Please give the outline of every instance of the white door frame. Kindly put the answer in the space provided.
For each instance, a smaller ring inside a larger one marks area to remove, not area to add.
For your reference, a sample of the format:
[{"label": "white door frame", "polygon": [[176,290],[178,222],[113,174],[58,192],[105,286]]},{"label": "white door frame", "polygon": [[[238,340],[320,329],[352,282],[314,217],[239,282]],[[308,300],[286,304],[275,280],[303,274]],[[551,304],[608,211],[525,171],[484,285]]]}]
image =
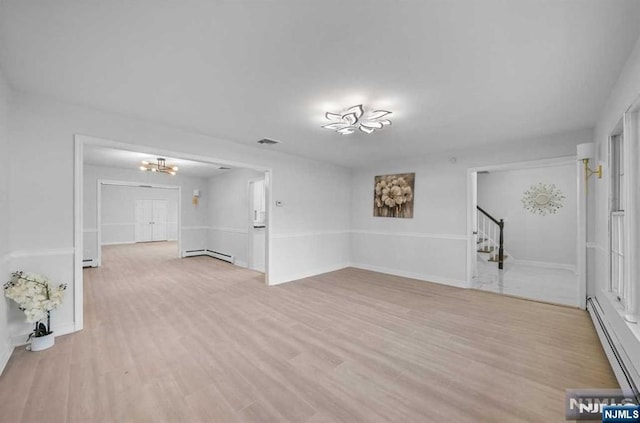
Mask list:
[{"label": "white door frame", "polygon": [[[254,258],[253,255],[254,237],[253,214],[252,203],[253,205],[252,190],[252,184],[258,181],[265,181],[266,185],[266,173],[265,176],[259,177],[250,178],[247,183],[248,203],[248,231],[247,254],[247,267],[253,271],[253,262]],[[265,221],[265,231],[267,226]],[[265,203],[266,205],[266,198]]]},{"label": "white door frame", "polygon": [[182,237],[181,233],[182,223],[182,187],[180,186],[137,182],[116,180],[98,179],[97,182],[97,236],[97,245],[98,249],[97,256],[97,266],[102,266],[102,211],[101,207],[102,203],[102,187],[105,185],[117,186],[138,187],[164,189],[170,189],[177,190],[178,199],[177,232],[177,256],[182,258]]},{"label": "white door frame", "polygon": [[169,157],[173,157],[214,164],[245,168],[265,172],[266,217],[265,240],[265,284],[269,285],[271,254],[271,238],[270,234],[272,210],[271,197],[273,169],[251,164],[204,156],[142,145],[125,143],[112,140],[79,134],[74,134],[74,290],[73,294],[74,310],[74,330],[79,331],[84,327],[83,303],[83,180],[84,171],[83,150],[85,145],[94,145]]},{"label": "white door frame", "polygon": [[573,164],[577,167],[576,195],[578,196],[576,221],[577,229],[576,251],[577,255],[576,272],[576,280],[578,284],[578,303],[580,308],[586,308],[587,279],[586,274],[586,208],[586,201],[581,200],[584,196],[583,178],[580,177],[582,169],[582,163],[577,161],[576,156],[566,156],[562,157],[537,160],[484,166],[467,169],[467,255],[466,278],[467,287],[471,287],[471,283],[475,266],[477,246],[473,235],[475,223],[477,200],[477,173],[483,171],[516,170],[557,166]]}]

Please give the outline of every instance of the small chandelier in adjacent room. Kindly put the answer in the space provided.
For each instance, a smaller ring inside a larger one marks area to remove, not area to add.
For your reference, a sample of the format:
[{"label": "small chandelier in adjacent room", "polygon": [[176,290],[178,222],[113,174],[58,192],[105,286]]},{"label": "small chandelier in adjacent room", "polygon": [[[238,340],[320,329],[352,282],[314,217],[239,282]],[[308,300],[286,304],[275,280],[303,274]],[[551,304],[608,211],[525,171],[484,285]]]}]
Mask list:
[{"label": "small chandelier in adjacent room", "polygon": [[342,113],[333,113],[329,112],[325,113],[325,118],[331,122],[321,127],[331,129],[342,135],[352,134],[357,130],[369,134],[381,129],[385,126],[392,124],[388,117],[392,112],[384,110],[367,110],[361,105],[351,107]]},{"label": "small chandelier in adjacent room", "polygon": [[142,161],[141,163],[140,170],[145,171],[164,173],[168,174],[175,175],[179,168],[176,166],[166,164],[166,160],[163,158],[156,158],[157,162]]}]

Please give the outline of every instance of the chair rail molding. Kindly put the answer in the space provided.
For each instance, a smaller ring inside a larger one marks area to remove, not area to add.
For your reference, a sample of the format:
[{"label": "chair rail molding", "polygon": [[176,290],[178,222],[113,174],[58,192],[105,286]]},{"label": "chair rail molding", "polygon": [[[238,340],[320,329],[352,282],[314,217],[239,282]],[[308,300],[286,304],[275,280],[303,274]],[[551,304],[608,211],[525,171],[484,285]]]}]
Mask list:
[{"label": "chair rail molding", "polygon": [[287,238],[309,237],[314,236],[321,236],[336,235],[347,234],[352,231],[346,230],[327,230],[325,231],[317,231],[301,232],[279,233],[272,234],[272,238],[282,239]]},{"label": "chair rail molding", "polygon": [[248,234],[248,229],[244,228],[237,228],[217,227],[207,227],[208,230],[231,233],[246,234]]},{"label": "chair rail molding", "polygon": [[9,259],[12,259],[28,257],[49,256],[54,256],[69,255],[74,254],[75,250],[73,247],[68,247],[64,248],[53,248],[49,249],[29,250],[19,250],[12,252],[7,255]]},{"label": "chair rail molding", "polygon": [[392,236],[405,237],[422,238],[441,239],[454,240],[467,241],[469,237],[467,235],[455,234],[448,234],[444,233],[440,234],[432,233],[410,232],[396,232],[386,231],[364,230],[351,230],[350,233],[357,234],[361,234],[383,236]]}]

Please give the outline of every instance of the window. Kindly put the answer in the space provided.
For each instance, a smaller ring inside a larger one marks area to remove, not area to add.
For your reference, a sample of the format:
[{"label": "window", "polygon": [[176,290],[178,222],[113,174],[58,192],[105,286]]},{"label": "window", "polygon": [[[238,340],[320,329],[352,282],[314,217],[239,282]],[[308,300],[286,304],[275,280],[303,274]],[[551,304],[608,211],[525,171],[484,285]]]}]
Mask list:
[{"label": "window", "polygon": [[610,281],[609,290],[619,302],[623,311],[625,320],[634,323],[638,321],[638,307],[640,300],[640,252],[638,246],[638,239],[640,235],[640,215],[638,207],[640,203],[640,191],[639,186],[640,174],[637,164],[640,160],[640,100],[626,112],[623,120],[610,138],[609,152],[610,196],[609,212],[610,220]]},{"label": "window", "polygon": [[610,224],[611,234],[610,238],[611,264],[610,290],[615,294],[619,301],[624,302],[624,272],[625,240],[624,185],[624,153],[623,138],[622,134],[611,136],[610,147],[610,179],[611,187]]}]

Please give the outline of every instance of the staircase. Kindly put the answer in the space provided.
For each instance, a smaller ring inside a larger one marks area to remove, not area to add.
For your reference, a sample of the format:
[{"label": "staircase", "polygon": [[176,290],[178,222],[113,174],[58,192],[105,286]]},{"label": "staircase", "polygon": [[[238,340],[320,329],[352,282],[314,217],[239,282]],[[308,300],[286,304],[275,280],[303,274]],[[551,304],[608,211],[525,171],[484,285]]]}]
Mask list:
[{"label": "staircase", "polygon": [[498,268],[503,269],[504,265],[504,261],[507,257],[504,248],[504,219],[498,220],[485,211],[481,207],[477,206],[478,213],[477,222],[477,253],[488,254],[488,261],[498,263]]}]

